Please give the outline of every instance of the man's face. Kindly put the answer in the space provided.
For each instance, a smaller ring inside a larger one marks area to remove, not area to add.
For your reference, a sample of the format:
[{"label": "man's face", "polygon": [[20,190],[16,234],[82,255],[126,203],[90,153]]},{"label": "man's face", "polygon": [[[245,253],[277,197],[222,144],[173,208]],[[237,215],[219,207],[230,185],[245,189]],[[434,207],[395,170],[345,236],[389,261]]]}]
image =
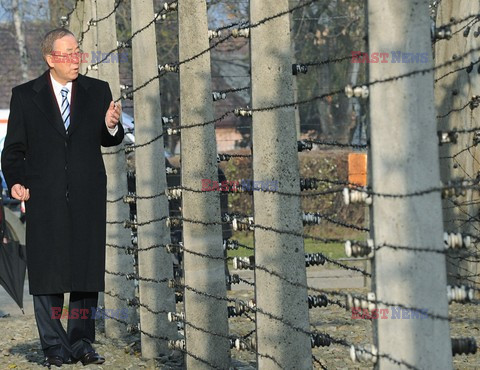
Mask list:
[{"label": "man's face", "polygon": [[80,50],[77,42],[74,36],[70,35],[67,35],[54,41],[52,54],[46,57],[51,73],[55,80],[64,85],[68,82],[74,80],[78,77],[80,58]]}]

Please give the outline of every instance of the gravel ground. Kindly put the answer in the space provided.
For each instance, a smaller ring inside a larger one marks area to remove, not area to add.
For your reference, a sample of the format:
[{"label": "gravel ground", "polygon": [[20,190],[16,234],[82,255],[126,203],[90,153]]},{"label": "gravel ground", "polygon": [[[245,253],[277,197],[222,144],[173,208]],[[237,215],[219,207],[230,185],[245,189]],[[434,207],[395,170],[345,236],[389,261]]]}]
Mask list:
[{"label": "gravel ground", "polygon": [[[38,335],[33,314],[0,318],[1,335],[0,340],[0,369],[40,369],[43,356],[38,339]],[[113,340],[105,337],[102,330],[102,323],[98,322],[96,350],[106,358],[106,364],[84,367],[80,364],[64,366],[68,368],[115,369],[183,369],[183,359],[181,353],[174,353],[170,356],[154,360],[146,360],[141,358],[138,336],[133,335],[123,341]],[[352,320],[349,313],[344,309],[335,305],[331,305],[326,308],[315,308],[310,311],[310,320],[312,327],[321,332],[325,332],[337,339],[344,339],[351,343],[362,345],[371,343],[372,333],[372,323],[367,320]],[[462,336],[475,337],[480,344],[479,304],[468,305],[452,304],[450,308],[451,314],[456,318],[470,318],[474,323],[452,322],[451,327],[451,337],[457,337]],[[368,365],[360,366],[351,362],[348,348],[338,345],[331,345],[330,347],[316,348],[313,352],[315,356],[327,369],[372,369]],[[232,368],[241,369],[255,369],[255,356],[248,352],[240,352],[233,349],[232,354],[233,361]],[[455,369],[480,369],[480,353],[472,356],[454,356],[454,363]],[[244,335],[254,328],[253,324],[246,317],[230,319],[230,329],[232,334],[239,335]],[[230,291],[231,296],[239,299],[246,300],[253,298],[253,291],[243,290]],[[366,289],[346,289],[350,291],[365,294]],[[314,364],[316,368],[321,368],[319,364]]]},{"label": "gravel ground", "polygon": [[[315,308],[310,311],[311,330],[327,333],[335,339],[342,339],[356,345],[365,346],[372,343],[372,322],[368,320],[351,320],[351,313],[336,305],[330,305],[325,308]],[[470,319],[473,323],[452,321],[450,328],[452,337],[475,337],[479,346],[480,342],[480,301],[475,304],[468,304],[464,305],[455,303],[450,305],[450,314],[457,319]],[[332,346],[313,349],[313,355],[328,369],[372,369],[372,366],[352,362],[349,353],[349,348],[338,345],[330,345]],[[458,355],[454,357],[454,369],[480,369],[480,352],[474,355]],[[235,319],[230,321],[232,331],[243,335],[253,328],[253,324],[246,324],[244,320]],[[253,355],[243,352],[233,351],[232,354],[235,358],[240,359],[244,362],[249,362],[255,366],[255,359]],[[365,289],[342,289],[342,291],[366,295],[367,290]],[[242,299],[253,298],[253,292],[242,291],[238,298]],[[314,368],[322,368],[319,363],[314,363]]]}]

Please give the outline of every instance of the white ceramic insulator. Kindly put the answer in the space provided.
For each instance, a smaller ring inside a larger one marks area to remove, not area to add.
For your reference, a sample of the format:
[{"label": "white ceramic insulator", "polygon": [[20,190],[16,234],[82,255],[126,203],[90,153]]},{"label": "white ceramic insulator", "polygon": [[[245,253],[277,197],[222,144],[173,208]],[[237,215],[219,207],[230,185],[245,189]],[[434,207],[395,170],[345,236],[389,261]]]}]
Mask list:
[{"label": "white ceramic insulator", "polygon": [[170,135],[177,135],[180,131],[177,129],[168,128],[167,130],[167,134]]},{"label": "white ceramic insulator", "polygon": [[184,339],[179,339],[181,340],[172,340],[168,341],[168,347],[171,349],[176,349],[185,350],[186,348],[186,343]]},{"label": "white ceramic insulator", "polygon": [[236,109],[234,110],[234,114],[237,116],[252,116],[252,112],[253,111],[240,108],[241,109]]},{"label": "white ceramic insulator", "polygon": [[246,349],[243,347],[245,347],[243,343],[238,339],[236,339],[235,342],[235,348],[238,350],[242,350]]},{"label": "white ceramic insulator", "polygon": [[345,253],[347,257],[351,257],[352,255],[352,245],[351,241],[347,240],[345,243]]},{"label": "white ceramic insulator", "polygon": [[353,307],[354,307],[353,301],[353,297],[349,294],[346,297],[346,306],[347,310],[352,308]]},{"label": "white ceramic insulator", "polygon": [[184,314],[183,312],[179,313],[173,312],[168,312],[167,317],[169,322],[179,322],[184,320]]},{"label": "white ceramic insulator", "polygon": [[372,239],[367,239],[367,244],[373,251],[374,247],[374,240]]},{"label": "white ceramic insulator", "polygon": [[159,68],[160,71],[174,72],[178,72],[178,66],[174,65],[167,64],[163,65],[160,65]]},{"label": "white ceramic insulator", "polygon": [[346,306],[347,310],[351,309],[352,308],[356,308],[369,309],[367,310],[372,311],[376,308],[376,304],[375,301],[376,301],[374,292],[369,292],[366,299],[360,297],[355,297],[349,294],[347,294],[346,299]]},{"label": "white ceramic insulator", "polygon": [[361,98],[366,99],[369,97],[369,90],[367,86],[362,86],[362,89]]},{"label": "white ceramic insulator", "polygon": [[471,237],[467,235],[468,236],[464,236],[460,233],[449,233],[445,232],[444,237],[445,249],[450,249],[467,248],[471,246]]},{"label": "white ceramic insulator", "polygon": [[158,13],[154,13],[154,16],[158,22],[160,20],[165,20],[166,18],[166,14],[161,14],[159,15]]},{"label": "white ceramic insulator", "polygon": [[208,38],[211,40],[212,39],[221,37],[221,31],[212,30],[208,30]]},{"label": "white ceramic insulator", "polygon": [[174,168],[170,167],[166,167],[166,174],[177,174],[178,172],[178,170]]},{"label": "white ceramic insulator", "polygon": [[361,97],[362,95],[362,88],[361,86],[357,86],[353,89],[354,93],[354,96],[357,97]]},{"label": "white ceramic insulator", "polygon": [[169,124],[173,123],[173,118],[169,117],[162,117],[162,120],[163,124]]},{"label": "white ceramic insulator", "polygon": [[235,221],[235,217],[232,216],[228,214],[224,214],[223,216],[224,220],[224,222],[233,222],[234,219]]},{"label": "white ceramic insulator", "polygon": [[367,292],[368,309],[371,313],[375,308],[376,310],[376,305],[375,300],[376,302],[375,293],[373,292],[369,292],[368,294]]},{"label": "white ceramic insulator", "polygon": [[361,202],[364,198],[363,193],[355,190],[350,190],[350,201],[353,203],[357,203]]},{"label": "white ceramic insulator", "polygon": [[363,309],[367,309],[368,307],[368,302],[366,300],[355,298],[354,301],[356,307],[361,307]]},{"label": "white ceramic insulator", "polygon": [[367,205],[371,205],[372,203],[372,197],[365,191],[361,191],[353,189],[345,188],[343,190],[344,204],[348,205],[351,203],[358,203],[363,202],[367,204]]},{"label": "white ceramic insulator", "polygon": [[474,291],[475,290],[470,287],[465,286],[461,285],[463,286],[447,286],[447,295],[449,303],[453,302],[457,302],[461,303],[470,302],[474,299]]},{"label": "white ceramic insulator", "polygon": [[180,199],[182,196],[182,189],[166,189],[165,193],[167,197],[169,200],[174,199]]},{"label": "white ceramic insulator", "polygon": [[226,99],[226,94],[224,93],[218,92],[214,92],[212,93],[213,99],[213,101],[223,100]]},{"label": "white ceramic insulator", "polygon": [[354,91],[352,86],[351,85],[347,85],[345,88],[345,93],[347,97],[348,98],[352,98],[354,95]]},{"label": "white ceramic insulator", "polygon": [[344,188],[342,193],[343,195],[343,197],[345,205],[349,205],[350,203],[350,193],[348,188]]},{"label": "white ceramic insulator", "polygon": [[238,37],[242,37],[249,38],[250,36],[250,29],[248,28],[243,28],[241,29],[233,29],[232,32],[232,36],[236,38]]},{"label": "white ceramic insulator", "polygon": [[321,217],[312,213],[304,213],[303,216],[303,220],[304,222],[312,224],[312,223],[316,224],[320,224],[321,222]]},{"label": "white ceramic insulator", "polygon": [[176,2],[172,3],[164,3],[164,9],[167,11],[173,11],[177,9],[177,7],[178,3]]},{"label": "white ceramic insulator", "polygon": [[377,362],[377,358],[378,352],[375,346],[373,345],[372,344],[368,352],[364,348],[360,347],[356,347],[352,345],[350,348],[350,356],[353,362],[370,362],[375,363]]},{"label": "white ceramic insulator", "polygon": [[444,232],[444,248],[447,249],[449,248],[449,242],[448,244],[449,238],[449,234],[446,232]]},{"label": "white ceramic insulator", "polygon": [[233,267],[235,270],[240,269],[244,268],[242,267],[243,263],[247,263],[248,264],[250,263],[248,257],[234,257],[233,262]]},{"label": "white ceramic insulator", "polygon": [[[373,258],[374,254],[374,243],[373,239],[367,239],[367,245],[370,249],[370,253],[366,255],[362,255],[356,256],[354,257],[363,257],[367,256],[369,258]],[[353,255],[353,248],[354,244],[349,240],[348,239],[345,243],[345,253],[347,257],[352,257]]]}]

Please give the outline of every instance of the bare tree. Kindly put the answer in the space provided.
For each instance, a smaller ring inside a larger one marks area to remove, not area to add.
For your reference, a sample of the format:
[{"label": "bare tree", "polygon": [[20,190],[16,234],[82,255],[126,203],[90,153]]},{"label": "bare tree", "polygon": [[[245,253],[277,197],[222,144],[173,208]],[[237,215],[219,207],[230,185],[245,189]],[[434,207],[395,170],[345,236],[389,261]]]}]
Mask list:
[{"label": "bare tree", "polygon": [[61,16],[65,16],[74,6],[74,1],[70,0],[48,0],[49,10],[49,14],[50,22],[52,27],[56,27],[60,26],[61,22],[60,20]]},{"label": "bare tree", "polygon": [[19,59],[19,63],[23,82],[27,81],[29,77],[28,74],[28,57],[25,39],[25,34],[23,24],[23,17],[21,3],[19,3],[23,0],[12,0],[10,10],[12,15],[13,23],[15,31],[15,37],[20,58]]}]

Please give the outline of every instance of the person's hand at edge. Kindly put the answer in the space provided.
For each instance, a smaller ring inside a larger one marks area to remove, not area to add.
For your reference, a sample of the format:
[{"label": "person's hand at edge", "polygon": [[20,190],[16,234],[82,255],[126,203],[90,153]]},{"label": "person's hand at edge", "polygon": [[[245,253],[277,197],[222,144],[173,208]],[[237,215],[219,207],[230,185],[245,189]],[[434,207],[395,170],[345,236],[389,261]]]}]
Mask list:
[{"label": "person's hand at edge", "polygon": [[22,201],[27,201],[30,197],[29,189],[26,189],[23,185],[19,184],[15,184],[12,188],[11,190],[11,194],[13,198]]}]

